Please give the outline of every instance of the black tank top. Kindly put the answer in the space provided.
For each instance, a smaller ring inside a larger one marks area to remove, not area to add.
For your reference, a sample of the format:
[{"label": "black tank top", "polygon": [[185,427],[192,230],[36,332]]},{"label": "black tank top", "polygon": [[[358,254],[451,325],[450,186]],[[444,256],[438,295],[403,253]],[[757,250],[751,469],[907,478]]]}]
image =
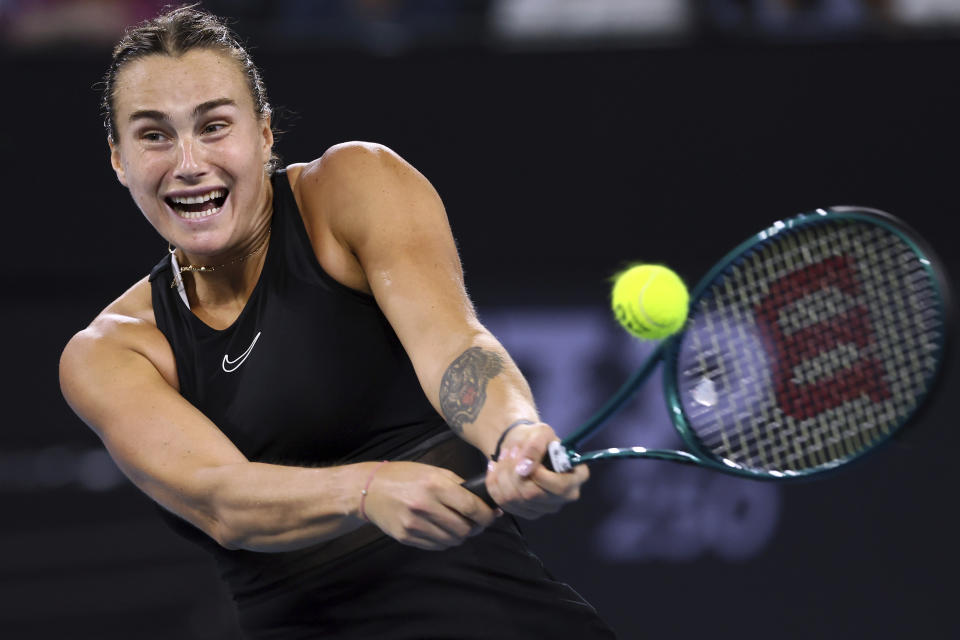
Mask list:
[{"label": "black tank top", "polygon": [[299,465],[314,465],[388,458],[428,436],[448,431],[443,420],[427,400],[401,343],[372,297],[339,284],[320,267],[303,224],[285,172],[278,172],[273,180],[274,209],[269,246],[260,278],[247,304],[235,322],[225,330],[213,330],[193,314],[170,284],[173,278],[168,256],[150,273],[157,326],[169,340],[176,358],[181,394],[206,414],[251,461]]},{"label": "black tank top", "polygon": [[[165,256],[150,274],[155,321],[174,351],[181,394],[216,424],[250,461],[299,466],[317,466],[385,459],[418,461],[448,468],[467,478],[483,471],[483,456],[452,433],[425,396],[402,345],[372,296],[346,287],[329,276],[317,261],[285,172],[273,175],[273,214],[268,250],[258,283],[241,314],[229,328],[217,331],[196,318],[175,286],[171,256]],[[161,508],[162,517],[178,532],[213,554],[237,604],[242,627],[249,638],[372,637],[390,639],[543,637],[542,607],[552,611],[561,634],[548,637],[611,638],[588,605],[567,586],[554,581],[527,549],[512,518],[502,518],[495,526],[454,549],[432,553],[400,545],[371,525],[334,540],[292,552],[268,553],[224,549],[187,522]],[[522,609],[536,604],[536,615],[513,611],[514,603]]]}]

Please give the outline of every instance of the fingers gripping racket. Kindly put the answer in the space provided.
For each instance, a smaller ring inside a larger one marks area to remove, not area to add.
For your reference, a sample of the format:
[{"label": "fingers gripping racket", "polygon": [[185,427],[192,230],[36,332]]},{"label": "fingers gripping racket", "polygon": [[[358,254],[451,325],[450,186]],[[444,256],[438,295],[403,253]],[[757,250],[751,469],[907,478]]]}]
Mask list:
[{"label": "fingers gripping racket", "polygon": [[[878,210],[835,206],[781,221],[743,242],[712,268],[692,291],[688,320],[683,331],[665,340],[594,416],[561,442],[552,443],[545,465],[562,472],[576,465],[605,459],[649,458],[688,463],[747,477],[778,480],[805,477],[842,467],[873,450],[905,426],[929,396],[945,355],[949,293],[943,269],[927,245],[902,222]],[[632,447],[583,452],[576,450],[614,415],[662,362],[667,411],[687,447],[686,451]],[[489,502],[482,475],[464,484]]]}]

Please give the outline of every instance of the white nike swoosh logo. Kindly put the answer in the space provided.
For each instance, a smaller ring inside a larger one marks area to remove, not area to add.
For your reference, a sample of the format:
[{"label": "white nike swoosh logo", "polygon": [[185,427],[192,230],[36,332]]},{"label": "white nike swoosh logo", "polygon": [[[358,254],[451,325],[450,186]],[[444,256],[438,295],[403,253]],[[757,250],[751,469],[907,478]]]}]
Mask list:
[{"label": "white nike swoosh logo", "polygon": [[222,363],[222,368],[224,372],[231,373],[240,367],[250,354],[262,332],[258,332],[249,346],[242,354],[232,361],[225,353]]}]

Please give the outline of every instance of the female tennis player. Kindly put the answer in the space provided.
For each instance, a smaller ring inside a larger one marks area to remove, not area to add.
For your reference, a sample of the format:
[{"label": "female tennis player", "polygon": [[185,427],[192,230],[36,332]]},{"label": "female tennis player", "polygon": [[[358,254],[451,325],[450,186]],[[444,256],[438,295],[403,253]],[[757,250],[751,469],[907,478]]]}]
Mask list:
[{"label": "female tennis player", "polygon": [[[538,418],[529,388],[504,348],[478,321],[464,287],[460,264],[442,202],[428,181],[395,153],[380,145],[355,142],[335,146],[313,161],[276,170],[270,109],[260,74],[241,45],[218,17],[181,7],[131,29],[116,47],[105,81],[104,101],[111,165],[145,217],[170,245],[170,253],[67,343],[60,365],[62,391],[72,408],[97,433],[123,472],[159,505],[171,526],[213,554],[238,606],[241,627],[250,638],[448,638],[613,637],[595,611],[567,586],[552,579],[526,547],[514,523],[460,486],[487,463],[486,483],[493,498],[510,514],[533,519],[577,498],[588,471],[556,475],[537,463],[556,434]],[[319,71],[302,82],[323,82]]]}]

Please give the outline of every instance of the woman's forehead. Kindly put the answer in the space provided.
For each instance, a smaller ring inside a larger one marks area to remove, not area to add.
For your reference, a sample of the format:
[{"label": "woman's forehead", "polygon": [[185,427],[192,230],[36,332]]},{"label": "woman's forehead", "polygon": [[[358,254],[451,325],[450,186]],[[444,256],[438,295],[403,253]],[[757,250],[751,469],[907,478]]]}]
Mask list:
[{"label": "woman's forehead", "polygon": [[118,74],[114,92],[114,99],[119,122],[131,112],[143,110],[157,110],[172,114],[177,111],[191,112],[197,104],[226,97],[232,99],[238,106],[253,108],[253,102],[244,72],[237,61],[226,54],[208,49],[196,49],[179,56],[152,54],[131,61],[123,66]]}]

